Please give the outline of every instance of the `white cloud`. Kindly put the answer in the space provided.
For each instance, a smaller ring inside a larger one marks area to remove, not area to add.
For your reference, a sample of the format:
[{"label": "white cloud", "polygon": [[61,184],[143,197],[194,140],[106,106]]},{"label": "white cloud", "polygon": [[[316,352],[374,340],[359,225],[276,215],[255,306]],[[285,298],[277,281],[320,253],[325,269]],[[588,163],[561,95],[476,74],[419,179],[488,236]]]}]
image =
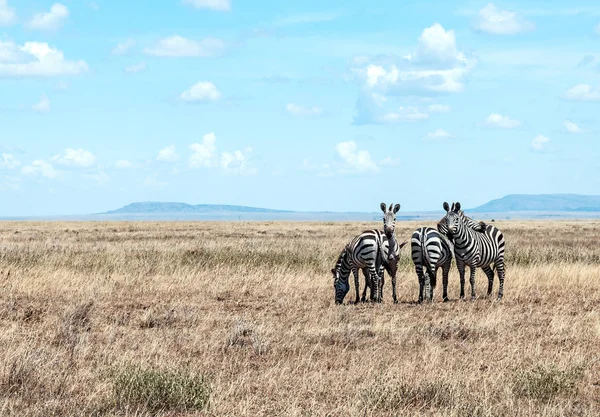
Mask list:
[{"label": "white cloud", "polygon": [[377,172],[378,168],[371,158],[369,152],[365,150],[359,150],[355,142],[353,141],[349,141],[345,142],[341,142],[336,145],[336,150],[340,158],[344,161],[345,165],[342,171],[370,172],[368,171]]},{"label": "white cloud", "polygon": [[410,122],[421,121],[429,118],[429,114],[422,112],[417,107],[401,107],[394,111],[383,114],[378,120],[379,122],[386,123],[406,122]]},{"label": "white cloud", "polygon": [[231,0],[183,0],[183,3],[199,9],[209,9],[217,11],[231,11]]},{"label": "white cloud", "polygon": [[180,157],[176,152],[175,147],[176,146],[172,145],[166,147],[159,151],[158,155],[157,156],[157,161],[170,162],[177,162],[180,158]]},{"label": "white cloud", "polygon": [[112,53],[116,55],[122,55],[127,53],[131,48],[135,47],[136,43],[135,39],[129,38],[123,42],[117,44],[115,48],[113,49]]},{"label": "white cloud", "polygon": [[[418,46],[416,54],[416,60],[420,62],[425,62],[429,61],[438,62],[452,62],[456,60],[464,60],[463,56],[457,52],[455,31],[451,30],[446,30],[438,22],[431,26],[431,27],[424,29],[418,41]],[[413,59],[408,55],[409,60]]]},{"label": "white cloud", "polygon": [[161,57],[208,57],[216,55],[224,49],[225,45],[223,41],[215,38],[206,38],[200,41],[191,40],[177,35],[175,35],[160,40],[153,46],[144,49],[144,52],[149,55]]},{"label": "white cloud", "polygon": [[541,151],[545,150],[547,145],[550,141],[550,139],[542,135],[537,135],[532,141],[531,146],[534,151]]},{"label": "white cloud", "polygon": [[141,62],[137,64],[135,64],[133,65],[125,68],[125,72],[130,73],[138,73],[143,71],[147,69],[147,65],[145,62]]},{"label": "white cloud", "polygon": [[8,6],[7,0],[0,0],[0,26],[8,26],[13,24],[17,21],[15,9]]},{"label": "white cloud", "polygon": [[33,110],[39,112],[46,112],[50,111],[50,102],[48,98],[44,95],[42,95],[39,102],[32,106]]},{"label": "white cloud", "polygon": [[564,126],[566,130],[570,133],[577,134],[585,133],[585,129],[584,131],[580,126],[573,122],[568,120],[564,120]]},{"label": "white cloud", "polygon": [[568,90],[565,94],[565,99],[575,101],[600,101],[600,93],[597,89],[593,89],[590,85],[586,84],[578,84]]},{"label": "white cloud", "polygon": [[248,159],[247,155],[252,152],[252,148],[247,148],[243,151],[237,150],[233,152],[222,152],[221,157],[220,164],[222,169],[227,173],[235,174],[250,175],[256,173],[256,170],[248,166]]},{"label": "white cloud", "polygon": [[249,147],[243,150],[236,150],[232,152],[225,151],[220,154],[217,152],[216,139],[216,135],[212,132],[204,135],[201,143],[195,143],[188,146],[192,152],[189,161],[190,168],[220,168],[226,173],[235,174],[250,175],[256,173],[256,169],[250,166],[248,156],[253,150]]},{"label": "white cloud", "polygon": [[501,115],[496,113],[492,113],[486,118],[485,123],[487,126],[507,129],[519,127],[522,123],[520,121],[509,118],[511,117]]},{"label": "white cloud", "polygon": [[451,107],[447,105],[435,104],[428,106],[428,111],[432,113],[446,113],[451,111]]},{"label": "white cloud", "polygon": [[42,160],[36,160],[31,163],[31,165],[25,166],[21,170],[23,174],[35,176],[37,175],[41,175],[48,178],[54,178],[58,176],[58,171],[54,169],[52,165]]},{"label": "white cloud", "polygon": [[26,25],[29,29],[46,30],[55,30],[59,28],[69,16],[69,11],[67,7],[59,3],[54,3],[51,7],[49,12],[36,14]]},{"label": "white cloud", "polygon": [[430,132],[427,134],[427,138],[430,139],[439,139],[450,138],[453,136],[445,130],[437,128],[434,132]]},{"label": "white cloud", "polygon": [[288,103],[286,106],[286,111],[291,114],[297,116],[314,116],[322,114],[322,109],[318,107],[309,107],[293,103]]},{"label": "white cloud", "polygon": [[189,163],[191,168],[210,167],[214,166],[214,161],[216,154],[216,138],[215,134],[211,132],[212,133],[205,134],[201,143],[195,143],[190,145],[189,148],[193,153],[190,158]]},{"label": "white cloud", "polygon": [[[379,55],[372,57],[363,56],[352,61],[352,72],[363,84],[357,103],[357,114],[354,120],[354,124],[388,123],[404,119],[398,111],[385,109],[384,103],[395,97],[418,96],[458,93],[464,90],[466,77],[477,63],[474,57],[466,55],[458,49],[455,31],[446,29],[440,23],[436,23],[423,30],[414,53],[401,56]],[[430,112],[441,112],[450,110],[447,106],[432,105]],[[416,119],[428,118],[428,114],[420,111]]]},{"label": "white cloud", "polygon": [[0,77],[32,77],[39,76],[44,77],[66,75],[75,75],[87,71],[88,67],[85,61],[81,60],[75,61],[71,61],[65,60],[64,55],[61,51],[51,47],[46,43],[36,42],[26,42],[23,46],[19,46],[12,42],[2,42],[0,39]]},{"label": "white cloud", "polygon": [[13,169],[19,166],[20,164],[21,163],[17,160],[15,158],[12,154],[2,153],[0,156],[0,167],[3,168],[9,169]]},{"label": "white cloud", "polygon": [[130,161],[126,160],[117,160],[115,164],[116,168],[121,169],[128,169],[133,167],[133,165]]},{"label": "white cloud", "polygon": [[188,102],[197,101],[217,101],[221,96],[220,92],[219,92],[214,84],[210,82],[198,82],[189,89],[180,94],[180,98],[184,101]]},{"label": "white cloud", "polygon": [[88,167],[92,166],[95,162],[96,158],[91,152],[81,149],[82,148],[77,149],[67,148],[63,155],[57,155],[52,158],[52,162],[53,161],[60,165],[82,167]]},{"label": "white cloud", "polygon": [[532,30],[536,27],[532,22],[528,21],[514,12],[499,9],[493,3],[489,3],[479,11],[474,24],[474,28],[478,31],[496,35],[512,35]]}]

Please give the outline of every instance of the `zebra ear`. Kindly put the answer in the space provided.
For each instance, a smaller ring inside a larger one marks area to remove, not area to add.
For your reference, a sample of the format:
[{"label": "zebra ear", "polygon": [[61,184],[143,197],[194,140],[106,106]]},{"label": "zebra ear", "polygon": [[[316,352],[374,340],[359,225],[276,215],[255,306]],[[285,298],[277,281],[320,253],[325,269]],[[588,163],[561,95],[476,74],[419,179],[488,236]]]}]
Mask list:
[{"label": "zebra ear", "polygon": [[454,212],[458,213],[459,211],[460,213],[461,206],[462,205],[458,202],[456,202],[454,210]]},{"label": "zebra ear", "polygon": [[386,211],[386,204],[382,202],[380,205],[381,210],[385,213]]},{"label": "zebra ear", "polygon": [[449,204],[446,202],[444,202],[443,204],[443,208],[447,213],[450,209]]},{"label": "zebra ear", "polygon": [[396,204],[394,207],[393,211],[395,215],[400,209],[400,204]]}]

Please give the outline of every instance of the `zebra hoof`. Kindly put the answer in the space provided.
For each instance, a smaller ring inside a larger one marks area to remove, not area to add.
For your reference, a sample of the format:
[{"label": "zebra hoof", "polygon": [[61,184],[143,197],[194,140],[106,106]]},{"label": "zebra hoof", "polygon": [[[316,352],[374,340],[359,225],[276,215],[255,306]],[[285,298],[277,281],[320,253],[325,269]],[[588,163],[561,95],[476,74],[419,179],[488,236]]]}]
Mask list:
[{"label": "zebra hoof", "polygon": [[396,299],[394,299],[393,303],[396,304],[398,304],[398,300]]},{"label": "zebra hoof", "polygon": [[501,296],[500,294],[497,298],[497,301],[501,301],[503,298],[502,294]]}]

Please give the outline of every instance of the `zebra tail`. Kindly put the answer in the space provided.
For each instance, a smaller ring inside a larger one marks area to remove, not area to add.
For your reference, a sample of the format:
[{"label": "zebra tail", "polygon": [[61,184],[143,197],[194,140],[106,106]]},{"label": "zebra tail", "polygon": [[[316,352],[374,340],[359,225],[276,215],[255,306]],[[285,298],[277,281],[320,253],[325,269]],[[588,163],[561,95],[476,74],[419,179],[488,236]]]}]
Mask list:
[{"label": "zebra tail", "polygon": [[421,246],[422,254],[424,255],[425,267],[430,278],[431,279],[433,279],[434,275],[432,271],[431,264],[431,260],[430,260],[428,251],[426,249],[424,236],[425,238],[425,233],[424,233],[422,234],[421,235]]}]

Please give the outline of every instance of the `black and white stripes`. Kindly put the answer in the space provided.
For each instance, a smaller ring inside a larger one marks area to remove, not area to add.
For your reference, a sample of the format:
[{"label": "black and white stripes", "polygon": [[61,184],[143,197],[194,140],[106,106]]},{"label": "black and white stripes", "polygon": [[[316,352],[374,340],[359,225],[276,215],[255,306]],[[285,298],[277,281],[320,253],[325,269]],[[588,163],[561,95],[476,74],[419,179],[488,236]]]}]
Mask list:
[{"label": "black and white stripes", "polygon": [[447,290],[448,286],[448,276],[452,259],[452,250],[447,240],[436,229],[429,227],[421,227],[414,231],[411,240],[411,252],[412,258],[419,281],[419,303],[423,302],[424,294],[424,288],[430,287],[429,294],[425,296],[432,302],[434,290],[436,285],[437,269],[442,266],[443,276],[443,297],[444,301],[448,300]]},{"label": "black and white stripes", "polygon": [[495,227],[486,224],[481,232],[476,231],[469,227],[468,223],[460,211],[461,205],[457,202],[450,207],[446,201],[443,206],[447,213],[441,223],[444,229],[454,244],[454,252],[460,277],[460,296],[464,299],[464,282],[465,266],[469,266],[470,270],[471,298],[475,298],[475,271],[477,267],[481,267],[488,278],[488,296],[492,293],[494,273],[491,267],[492,263],[498,274],[499,286],[498,299],[502,299],[503,295],[505,270],[504,259],[505,243],[503,234]]},{"label": "black and white stripes", "polygon": [[375,294],[375,301],[381,301],[381,295],[380,286],[382,282],[383,268],[383,257],[382,238],[383,234],[378,230],[367,230],[354,238],[342,251],[332,272],[334,280],[335,300],[336,304],[341,304],[349,290],[350,286],[348,281],[350,272],[354,274],[356,296],[355,303],[360,302],[359,293],[359,277],[358,272],[360,268],[368,270],[369,280],[373,287],[371,292]]}]

